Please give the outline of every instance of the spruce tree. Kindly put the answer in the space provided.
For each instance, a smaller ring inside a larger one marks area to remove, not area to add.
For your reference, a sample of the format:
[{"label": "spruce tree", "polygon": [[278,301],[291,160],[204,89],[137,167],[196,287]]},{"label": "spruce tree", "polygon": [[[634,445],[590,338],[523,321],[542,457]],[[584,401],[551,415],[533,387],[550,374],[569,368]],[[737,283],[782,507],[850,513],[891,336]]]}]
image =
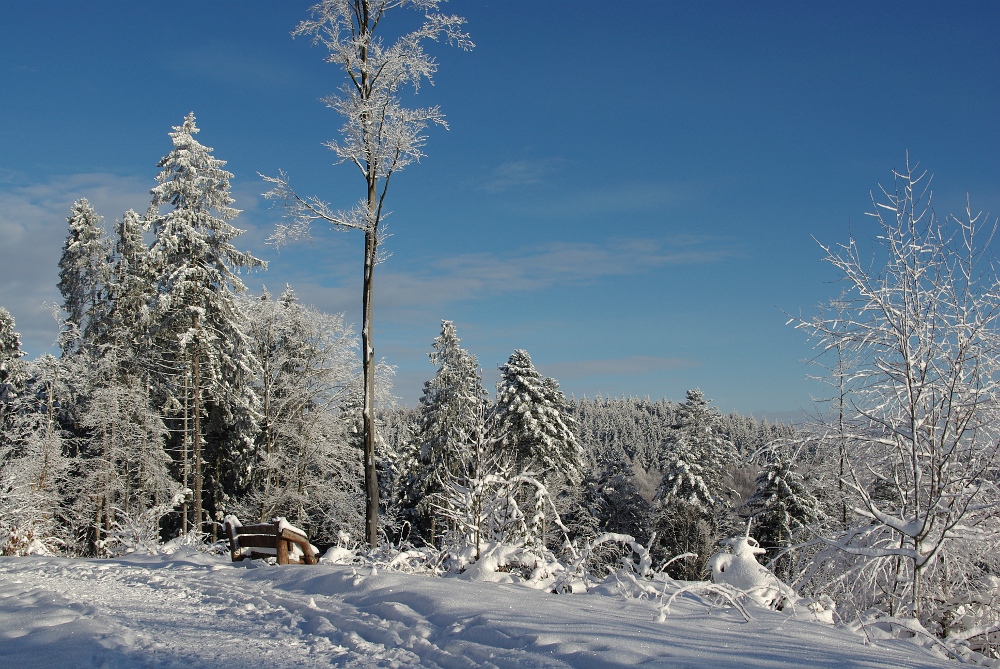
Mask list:
[{"label": "spruce tree", "polygon": [[678,408],[674,429],[665,444],[661,459],[664,474],[657,489],[653,526],[658,535],[656,550],[658,557],[671,558],[684,553],[696,553],[696,559],[675,562],[669,570],[674,577],[689,579],[700,578],[716,542],[729,491],[724,485],[726,472],[738,460],[735,448],[725,436],[720,413],[706,400],[700,388],[687,391],[685,402]]},{"label": "spruce tree", "polygon": [[[208,409],[214,434],[214,452],[208,456],[214,507],[223,500],[221,486],[249,478],[248,464],[252,450],[258,403],[250,384],[259,366],[239,325],[239,316],[232,295],[246,288],[234,271],[239,268],[264,268],[267,264],[248,253],[238,251],[231,241],[244,232],[229,223],[239,215],[230,193],[231,173],[223,169],[225,162],[214,157],[211,148],[201,145],[194,137],[199,132],[192,112],[170,134],[174,148],[158,164],[157,186],[151,190],[152,202],[147,216],[157,237],[149,253],[158,278],[154,312],[158,338],[166,364],[174,365],[173,396],[181,395],[180,387],[189,383],[194,494],[195,528],[203,521],[203,442],[206,431],[202,419]],[[158,213],[161,206],[170,207],[166,214]]]},{"label": "spruce tree", "polygon": [[476,357],[459,346],[460,342],[453,322],[444,320],[442,324],[442,333],[433,342],[434,351],[429,354],[430,361],[438,367],[433,379],[425,383],[420,403],[420,423],[418,437],[421,449],[420,461],[425,467],[453,474],[458,473],[467,457],[471,436],[476,427],[479,409],[487,397]]},{"label": "spruce tree", "polygon": [[666,504],[678,502],[687,504],[708,514],[714,513],[720,501],[716,494],[711,490],[706,480],[707,473],[704,467],[697,462],[693,461],[687,453],[679,453],[670,460],[657,491],[656,498]]},{"label": "spruce tree", "polygon": [[583,479],[582,451],[571,429],[572,419],[569,415],[567,401],[554,379],[542,377],[534,367],[527,352],[519,349],[514,351],[507,362],[499,368],[500,376],[497,387],[497,408],[502,447],[512,452],[521,471],[532,470],[542,475],[547,481],[560,477],[572,484],[578,483]]},{"label": "spruce tree", "polygon": [[14,399],[21,389],[24,381],[22,370],[23,366],[19,359],[25,355],[21,350],[20,335],[15,330],[15,322],[13,316],[4,308],[0,306],[0,454],[11,441],[11,423],[15,415]]},{"label": "spruce tree", "polygon": [[58,286],[64,299],[63,308],[68,315],[67,320],[78,328],[85,342],[92,342],[97,336],[106,315],[106,291],[108,279],[110,246],[100,225],[101,218],[86,198],[75,201],[72,206],[70,215],[67,219],[69,231],[59,263],[60,279]]},{"label": "spruce tree", "polygon": [[21,351],[20,335],[15,330],[15,322],[13,316],[4,308],[0,306],[0,384],[7,382],[8,378],[12,376],[14,364],[25,354]]},{"label": "spruce tree", "polygon": [[[110,306],[107,339],[117,347],[137,353],[148,321],[149,304],[155,289],[148,249],[143,239],[144,223],[135,211],[129,209],[115,225],[115,237],[108,290]],[[125,351],[120,349],[120,355],[125,355]]]},{"label": "spruce tree", "polygon": [[[441,335],[434,339],[430,360],[437,368],[434,378],[425,382],[419,409],[419,423],[414,435],[412,452],[416,460],[416,471],[408,485],[411,504],[416,503],[425,520],[432,506],[428,496],[441,491],[441,482],[461,478],[471,457],[470,451],[473,437],[479,424],[478,417],[487,399],[477,358],[462,348],[453,321],[443,320]],[[436,532],[432,525],[431,534]]]},{"label": "spruce tree", "polygon": [[[744,505],[742,513],[753,519],[753,537],[773,555],[776,551],[791,544],[794,534],[822,517],[821,504],[808,488],[804,477],[798,472],[792,459],[786,456],[779,455],[766,465],[756,480],[756,491]],[[774,570],[781,578],[788,578],[791,565],[790,559],[781,559]]]},{"label": "spruce tree", "polygon": [[697,463],[702,467],[702,476],[716,495],[720,494],[726,468],[736,463],[738,455],[734,446],[727,436],[721,415],[717,408],[713,407],[699,388],[686,391],[686,401],[679,406],[673,433],[668,439],[668,459],[674,459],[682,455],[688,462]]}]

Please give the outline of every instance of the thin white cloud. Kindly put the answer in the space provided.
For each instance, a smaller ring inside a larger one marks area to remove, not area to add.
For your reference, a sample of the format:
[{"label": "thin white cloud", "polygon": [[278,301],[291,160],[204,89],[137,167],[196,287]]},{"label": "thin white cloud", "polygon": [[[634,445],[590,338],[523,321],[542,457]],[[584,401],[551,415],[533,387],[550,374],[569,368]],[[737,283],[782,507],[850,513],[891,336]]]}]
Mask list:
[{"label": "thin white cloud", "polygon": [[56,336],[54,321],[43,305],[62,303],[58,288],[58,263],[67,232],[66,218],[74,201],[85,196],[104,218],[104,226],[110,230],[116,220],[130,207],[143,212],[148,204],[150,183],[140,179],[99,173],[56,176],[42,183],[24,184],[12,172],[0,173],[0,304],[8,309],[14,317],[25,348],[34,353],[48,350]]},{"label": "thin white cloud", "polygon": [[[605,244],[560,242],[503,253],[487,251],[429,259],[415,267],[392,262],[379,266],[376,275],[376,307],[380,317],[396,321],[407,321],[417,316],[441,313],[446,305],[464,301],[486,299],[509,294],[537,292],[560,286],[587,285],[612,276],[636,275],[664,266],[714,263],[737,256],[741,250],[735,239],[723,237],[681,235],[660,239],[627,239]],[[260,281],[276,286],[288,280],[304,302],[326,311],[353,313],[359,309],[361,277],[334,272],[336,284],[319,283],[315,278],[324,272],[313,265],[286,265],[286,258],[271,256],[274,261],[268,273],[250,284],[254,291]]]},{"label": "thin white cloud", "polygon": [[[619,239],[608,243],[558,242],[504,252],[487,251],[426,259],[421,266],[392,261],[379,267],[376,282],[380,317],[399,322],[418,314],[440,314],[444,305],[522,292],[536,292],[559,286],[590,284],[606,277],[640,274],[662,266],[719,262],[740,253],[736,240],[725,237],[680,235],[655,239]],[[58,175],[40,183],[22,183],[14,173],[0,173],[0,303],[13,313],[26,348],[33,353],[48,349],[56,332],[43,303],[60,303],[57,265],[66,233],[66,217],[73,201],[86,196],[105,219],[106,229],[130,207],[142,212],[148,204],[152,179],[101,174]],[[359,280],[325,252],[319,260],[320,266],[302,260],[301,254],[311,255],[308,250],[290,248],[280,255],[262,243],[272,224],[249,183],[238,191],[236,205],[246,210],[236,224],[249,230],[243,241],[244,248],[273,262],[271,271],[242,277],[254,293],[265,283],[275,292],[290,282],[305,302],[327,311],[356,313],[360,294]],[[316,279],[324,275],[336,281],[332,286]]]},{"label": "thin white cloud", "polygon": [[557,286],[588,284],[609,276],[632,275],[667,265],[712,263],[734,256],[739,250],[733,240],[725,238],[684,236],[664,239],[628,239],[606,244],[575,242],[559,242],[503,254],[485,252],[452,256],[431,261],[418,271],[404,272],[386,266],[379,280],[382,287],[382,299],[395,306],[440,304],[518,292],[537,291]]},{"label": "thin white cloud", "polygon": [[494,193],[499,193],[526,187],[535,186],[545,183],[546,179],[557,170],[561,161],[557,159],[524,159],[506,162],[494,167],[486,177],[475,187],[479,190]]},{"label": "thin white cloud", "polygon": [[3,70],[8,72],[15,73],[38,74],[41,69],[37,66],[32,66],[13,63],[5,63],[2,67]]},{"label": "thin white cloud", "polygon": [[261,53],[245,51],[233,43],[218,42],[193,49],[173,50],[161,56],[162,66],[176,73],[188,77],[192,76],[235,88],[286,89],[303,85],[305,80],[301,72],[295,68],[267,57]]},{"label": "thin white cloud", "polygon": [[553,218],[575,218],[602,216],[612,220],[618,215],[633,215],[639,213],[658,213],[674,208],[693,204],[704,197],[703,188],[695,184],[676,182],[639,182],[635,183],[614,184],[566,193],[557,196],[534,200],[521,200],[512,206],[513,211],[538,217]]}]

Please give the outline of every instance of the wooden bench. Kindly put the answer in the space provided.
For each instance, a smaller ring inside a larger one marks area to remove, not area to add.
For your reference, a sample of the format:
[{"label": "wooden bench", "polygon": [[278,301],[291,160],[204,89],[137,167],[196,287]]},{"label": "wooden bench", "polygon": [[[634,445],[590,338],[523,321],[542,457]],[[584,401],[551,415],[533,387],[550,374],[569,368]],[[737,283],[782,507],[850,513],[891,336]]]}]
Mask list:
[{"label": "wooden bench", "polygon": [[309,542],[307,537],[302,531],[288,523],[284,518],[277,518],[270,523],[244,525],[234,516],[226,516],[225,527],[229,542],[233,562],[241,561],[245,559],[257,559],[276,558],[278,564],[318,564],[318,552]]}]

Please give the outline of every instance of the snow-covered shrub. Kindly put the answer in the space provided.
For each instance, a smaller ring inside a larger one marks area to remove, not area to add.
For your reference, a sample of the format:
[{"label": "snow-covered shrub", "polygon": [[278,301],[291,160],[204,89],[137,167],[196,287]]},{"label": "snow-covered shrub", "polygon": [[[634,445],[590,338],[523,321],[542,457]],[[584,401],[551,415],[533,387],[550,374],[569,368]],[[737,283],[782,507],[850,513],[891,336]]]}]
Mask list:
[{"label": "snow-covered shrub", "polygon": [[110,556],[117,557],[133,553],[154,554],[161,550],[160,532],[160,522],[163,517],[172,512],[185,500],[190,491],[185,490],[175,494],[169,503],[157,505],[137,512],[114,508],[115,519],[100,546]]},{"label": "snow-covered shrub", "polygon": [[728,538],[720,543],[728,549],[715,554],[708,562],[713,583],[726,584],[745,594],[758,604],[765,607],[779,609],[790,599],[796,597],[791,589],[766,568],[757,562],[756,556],[766,553],[765,549],[761,548],[756,540],[748,536]]},{"label": "snow-covered shrub", "polygon": [[62,545],[58,539],[37,531],[36,526],[32,523],[26,522],[22,524],[14,524],[0,527],[0,555],[9,556],[26,556],[31,555],[54,556]]},{"label": "snow-covered shrub", "polygon": [[[551,588],[556,592],[585,592],[598,582],[617,575],[618,579],[624,578],[635,583],[636,577],[648,579],[653,576],[652,559],[648,550],[629,535],[610,533],[604,533],[587,544],[568,568],[561,574]],[[593,573],[593,566],[610,567],[605,562],[599,561],[595,566],[592,561],[600,548],[614,546],[627,550],[619,551],[620,559],[616,569],[608,569],[608,574]]]},{"label": "snow-covered shrub", "polygon": [[[547,525],[561,530],[569,554],[575,557],[575,551],[569,543],[567,530],[562,522],[546,487],[529,473],[507,477],[504,473],[493,473],[469,479],[464,485],[454,480],[446,485],[439,497],[438,511],[449,523],[449,529],[444,533],[442,549],[449,555],[444,564],[447,569],[480,580],[500,580],[508,582],[515,578],[532,583],[541,588],[546,587],[556,575],[564,569],[558,558],[546,545],[544,541]],[[530,506],[526,513],[521,507],[526,504]]]}]

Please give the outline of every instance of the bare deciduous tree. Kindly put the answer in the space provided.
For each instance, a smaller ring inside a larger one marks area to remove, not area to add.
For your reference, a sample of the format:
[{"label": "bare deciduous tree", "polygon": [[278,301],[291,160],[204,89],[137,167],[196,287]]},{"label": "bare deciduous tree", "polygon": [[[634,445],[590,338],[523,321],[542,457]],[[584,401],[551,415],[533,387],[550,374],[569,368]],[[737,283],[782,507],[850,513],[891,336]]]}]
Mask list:
[{"label": "bare deciduous tree", "polygon": [[930,178],[907,161],[906,169],[894,173],[894,187],[872,196],[872,216],[878,225],[873,258],[853,236],[846,244],[824,247],[827,262],[837,269],[847,287],[835,310],[797,321],[797,326],[810,334],[818,347],[838,359],[830,368],[836,387],[851,389],[836,418],[838,447],[846,457],[843,478],[849,507],[861,519],[829,544],[869,563],[871,573],[880,575],[876,586],[888,613],[921,616],[923,606],[941,592],[924,592],[925,581],[947,591],[947,574],[939,573],[946,554],[975,546],[995,513],[1000,417],[1000,282],[987,251],[995,226],[967,206],[963,216],[936,217],[931,204]]},{"label": "bare deciduous tree", "polygon": [[[403,106],[399,92],[409,85],[416,91],[423,80],[430,80],[438,65],[423,49],[425,41],[442,39],[467,50],[474,46],[463,29],[464,18],[437,13],[441,0],[326,0],[312,7],[312,19],[300,22],[292,36],[308,36],[328,50],[327,62],[343,67],[347,79],[338,92],[322,100],[344,118],[340,139],[326,143],[342,162],[355,165],[366,181],[366,195],[350,210],[336,210],[318,197],[301,197],[292,190],[285,172],[275,177],[261,177],[273,187],[265,196],[284,204],[285,217],[271,238],[277,244],[307,235],[312,221],[324,221],[337,230],[360,229],[365,234],[362,334],[364,389],[363,423],[366,502],[366,539],[373,548],[378,540],[378,487],[375,458],[374,388],[376,368],[372,338],[373,270],[379,259],[378,248],[385,231],[379,228],[385,216],[384,203],[391,176],[422,157],[426,129],[431,123],[447,127],[439,107],[409,108]],[[425,14],[420,26],[388,45],[382,38],[384,16],[391,10],[408,6]]]}]

